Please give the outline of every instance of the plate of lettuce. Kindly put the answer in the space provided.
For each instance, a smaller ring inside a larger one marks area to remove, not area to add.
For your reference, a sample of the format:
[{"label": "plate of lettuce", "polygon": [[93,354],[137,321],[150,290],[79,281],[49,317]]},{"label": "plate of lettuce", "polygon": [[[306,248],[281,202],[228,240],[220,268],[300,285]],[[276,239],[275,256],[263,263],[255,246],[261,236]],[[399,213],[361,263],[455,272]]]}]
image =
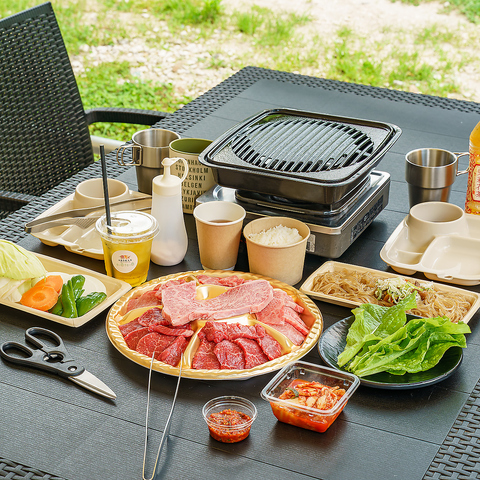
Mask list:
[{"label": "plate of lettuce", "polygon": [[466,342],[465,334],[470,332],[468,325],[463,323],[453,323],[446,317],[422,318],[405,313],[416,306],[415,294],[413,293],[392,307],[387,307],[371,304],[364,304],[352,310],[353,315],[338,322],[327,329],[319,340],[318,348],[321,358],[330,366],[336,369],[353,373],[359,377],[362,384],[373,387],[388,389],[406,389],[423,387],[442,381],[450,376],[460,366]]}]

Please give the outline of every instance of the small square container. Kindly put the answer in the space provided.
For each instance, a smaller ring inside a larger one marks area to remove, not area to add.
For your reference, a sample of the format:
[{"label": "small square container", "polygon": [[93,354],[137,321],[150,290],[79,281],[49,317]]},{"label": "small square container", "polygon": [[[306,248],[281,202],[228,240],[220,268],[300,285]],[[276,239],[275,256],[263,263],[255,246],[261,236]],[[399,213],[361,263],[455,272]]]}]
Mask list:
[{"label": "small square container", "polygon": [[[284,367],[264,388],[261,393],[262,398],[270,403],[274,415],[279,421],[318,432],[325,432],[341,412],[354,392],[358,387],[360,382],[358,377],[350,373],[338,371],[334,369],[305,362],[298,361]],[[295,386],[304,382],[317,382],[329,387],[338,387],[345,390],[344,394],[339,398],[333,406],[321,409],[300,404],[293,399],[283,399],[279,397],[288,389],[296,393]]]}]

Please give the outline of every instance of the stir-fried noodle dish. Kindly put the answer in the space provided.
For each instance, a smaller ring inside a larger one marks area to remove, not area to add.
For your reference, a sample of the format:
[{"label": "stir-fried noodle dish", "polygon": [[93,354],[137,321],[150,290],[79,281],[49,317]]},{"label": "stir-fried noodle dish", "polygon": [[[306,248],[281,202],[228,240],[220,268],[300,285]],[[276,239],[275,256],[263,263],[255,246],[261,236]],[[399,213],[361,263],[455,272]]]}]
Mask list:
[{"label": "stir-fried noodle dish", "polygon": [[350,271],[345,269],[334,271],[327,271],[316,276],[313,282],[312,291],[359,303],[372,303],[385,306],[391,306],[413,291],[417,292],[417,307],[407,313],[427,318],[442,316],[446,316],[453,322],[457,323],[463,319],[474,303],[474,297],[469,295],[456,292],[440,291],[430,282],[407,281],[400,277],[396,277],[385,279],[380,279],[369,272]]}]

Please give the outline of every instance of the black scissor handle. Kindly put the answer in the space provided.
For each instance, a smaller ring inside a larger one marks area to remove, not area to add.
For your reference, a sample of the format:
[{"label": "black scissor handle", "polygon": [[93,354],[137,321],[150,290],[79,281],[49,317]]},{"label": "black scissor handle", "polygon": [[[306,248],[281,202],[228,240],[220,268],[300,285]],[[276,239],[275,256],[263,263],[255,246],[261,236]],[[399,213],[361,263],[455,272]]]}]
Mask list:
[{"label": "black scissor handle", "polygon": [[[83,366],[79,365],[71,358],[69,358],[68,353],[60,337],[52,331],[38,327],[30,327],[25,334],[26,340],[39,348],[35,349],[21,343],[12,341],[3,343],[0,347],[0,354],[5,360],[22,365],[29,366],[57,374],[63,377],[75,376],[81,374],[85,369]],[[39,339],[37,335],[43,335],[53,340],[57,345],[52,347]]]},{"label": "black scissor handle", "polygon": [[[37,347],[48,355],[49,357],[54,358],[61,355],[63,363],[73,361],[73,358],[69,358],[69,355],[61,337],[52,331],[41,327],[31,327],[26,330],[25,335],[26,340]],[[46,337],[54,343],[54,346],[42,340],[42,336]]]}]

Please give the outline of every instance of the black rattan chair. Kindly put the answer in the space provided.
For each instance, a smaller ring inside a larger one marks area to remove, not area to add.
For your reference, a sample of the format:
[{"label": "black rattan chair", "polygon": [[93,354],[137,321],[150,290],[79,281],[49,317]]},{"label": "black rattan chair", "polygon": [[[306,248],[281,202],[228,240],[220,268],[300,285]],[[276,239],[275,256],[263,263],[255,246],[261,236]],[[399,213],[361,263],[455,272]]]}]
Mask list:
[{"label": "black rattan chair", "polygon": [[0,144],[0,218],[23,206],[95,161],[88,125],[97,122],[107,122],[152,125],[168,115],[167,113],[132,109],[107,108],[84,110],[74,74],[52,6],[49,2],[0,20],[0,130],[2,137]]}]

